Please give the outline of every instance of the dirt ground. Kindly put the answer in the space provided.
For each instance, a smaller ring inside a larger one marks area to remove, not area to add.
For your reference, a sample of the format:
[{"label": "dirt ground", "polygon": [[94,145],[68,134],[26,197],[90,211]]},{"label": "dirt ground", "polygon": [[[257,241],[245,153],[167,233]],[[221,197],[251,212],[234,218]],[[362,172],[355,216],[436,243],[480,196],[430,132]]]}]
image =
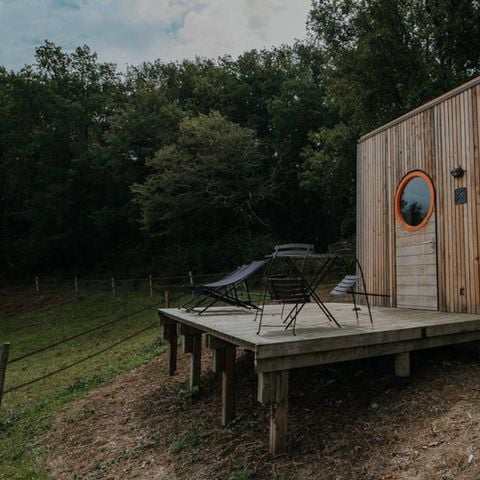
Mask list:
[{"label": "dirt ground", "polygon": [[227,428],[220,427],[220,397],[219,382],[209,370],[209,356],[204,353],[203,390],[192,400],[186,388],[188,377],[188,356],[180,354],[178,375],[170,378],[167,373],[166,354],[139,368],[118,377],[92,392],[85,398],[70,404],[55,419],[53,427],[39,442],[47,451],[46,466],[54,479],[228,479],[232,480],[265,479],[379,480],[480,479],[480,363],[474,351],[454,349],[438,349],[413,355],[412,377],[406,381],[393,377],[392,357],[291,371],[290,381],[289,453],[273,460],[268,453],[268,409],[256,402],[256,380],[251,359],[239,353],[237,384],[237,420]]},{"label": "dirt ground", "polygon": [[32,312],[36,313],[70,302],[75,297],[71,294],[63,293],[64,294],[55,293],[51,294],[43,293],[36,295],[33,291],[29,292],[25,290],[21,289],[17,291],[14,289],[4,289],[0,288],[0,312],[4,317],[25,315]]}]

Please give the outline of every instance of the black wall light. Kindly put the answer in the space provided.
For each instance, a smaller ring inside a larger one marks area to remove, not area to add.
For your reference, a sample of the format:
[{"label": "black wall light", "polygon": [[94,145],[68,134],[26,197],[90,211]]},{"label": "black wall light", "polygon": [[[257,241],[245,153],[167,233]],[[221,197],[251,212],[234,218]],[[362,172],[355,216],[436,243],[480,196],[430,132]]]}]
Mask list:
[{"label": "black wall light", "polygon": [[464,176],[465,170],[460,166],[456,166],[458,167],[455,167],[450,170],[450,174],[455,178],[460,178]]}]

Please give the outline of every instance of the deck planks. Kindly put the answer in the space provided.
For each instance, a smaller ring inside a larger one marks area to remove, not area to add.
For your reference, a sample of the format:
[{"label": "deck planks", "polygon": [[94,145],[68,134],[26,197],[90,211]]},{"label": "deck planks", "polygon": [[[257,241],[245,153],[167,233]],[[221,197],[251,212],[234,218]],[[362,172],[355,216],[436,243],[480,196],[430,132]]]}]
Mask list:
[{"label": "deck planks", "polygon": [[[270,451],[273,456],[285,453],[287,446],[288,404],[288,376],[291,369],[394,354],[395,375],[402,377],[410,376],[410,351],[466,342],[480,341],[480,315],[461,314],[394,308],[372,307],[374,325],[370,325],[368,313],[365,308],[360,310],[358,322],[350,304],[342,303],[328,304],[328,308],[343,327],[334,327],[324,318],[315,304],[307,304],[297,319],[297,336],[283,329],[265,326],[260,335],[256,334],[255,313],[230,307],[211,308],[206,314],[187,313],[178,309],[159,309],[160,318],[167,332],[177,326],[181,332],[192,336],[190,388],[199,388],[202,332],[207,334],[207,346],[223,357],[223,362],[214,369],[222,374],[222,425],[227,426],[235,417],[235,353],[236,345],[255,352],[255,366],[258,377],[257,399],[270,407]],[[266,306],[264,315],[281,325],[281,306]]]},{"label": "deck planks", "polygon": [[[480,333],[480,316],[473,314],[457,314],[453,313],[382,307],[373,307],[374,326],[370,325],[367,309],[363,308],[359,313],[360,318],[357,324],[351,304],[326,304],[341,324],[342,328],[333,327],[322,315],[315,304],[307,304],[297,322],[297,335],[292,335],[291,331],[285,331],[281,328],[265,327],[260,335],[256,335],[256,326],[253,313],[229,307],[212,309],[210,313],[202,315],[187,313],[177,309],[160,309],[161,315],[241,347],[254,351],[257,361],[281,356],[288,357],[304,354],[378,345],[392,344],[443,335],[462,334],[468,332]],[[268,306],[265,313],[270,323],[276,322],[280,325],[280,306]]]}]

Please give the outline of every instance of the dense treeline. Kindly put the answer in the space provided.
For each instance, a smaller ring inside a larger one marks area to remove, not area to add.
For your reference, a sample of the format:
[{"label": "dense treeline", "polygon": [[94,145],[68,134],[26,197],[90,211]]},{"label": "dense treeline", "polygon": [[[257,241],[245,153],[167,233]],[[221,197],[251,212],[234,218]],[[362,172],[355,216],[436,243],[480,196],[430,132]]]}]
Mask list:
[{"label": "dense treeline", "polygon": [[309,241],[321,249],[338,238],[354,236],[355,149],[358,136],[480,72],[480,7],[477,2],[461,0],[314,0],[308,24],[309,41],[266,51],[248,51],[235,60],[229,57],[170,63],[158,61],[130,68],[121,74],[114,65],[101,63],[86,45],[69,54],[48,41],[36,50],[35,63],[15,72],[0,68],[0,267],[3,277],[17,277],[35,272],[52,273],[111,269],[117,271],[205,271],[227,268],[265,252],[278,241]]}]

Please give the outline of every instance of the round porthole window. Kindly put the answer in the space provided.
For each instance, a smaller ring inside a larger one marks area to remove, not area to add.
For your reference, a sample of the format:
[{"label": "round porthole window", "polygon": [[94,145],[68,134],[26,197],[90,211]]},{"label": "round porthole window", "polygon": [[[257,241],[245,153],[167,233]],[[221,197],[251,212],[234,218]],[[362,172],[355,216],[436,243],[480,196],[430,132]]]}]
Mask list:
[{"label": "round porthole window", "polygon": [[415,231],[421,229],[427,222],[433,211],[434,205],[434,189],[432,181],[425,173],[419,171],[415,171],[406,175],[400,183],[397,189],[395,200],[395,212],[397,220],[407,231]]}]

